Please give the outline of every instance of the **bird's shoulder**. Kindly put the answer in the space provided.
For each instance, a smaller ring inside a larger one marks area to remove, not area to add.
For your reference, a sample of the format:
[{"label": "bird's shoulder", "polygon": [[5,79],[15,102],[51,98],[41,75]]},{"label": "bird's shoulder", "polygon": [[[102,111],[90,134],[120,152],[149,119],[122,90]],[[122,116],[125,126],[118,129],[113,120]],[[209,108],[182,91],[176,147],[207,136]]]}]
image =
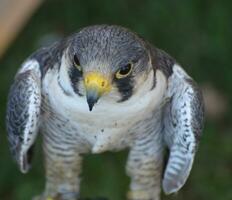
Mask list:
[{"label": "bird's shoulder", "polygon": [[173,74],[173,67],[176,62],[176,60],[166,52],[165,51],[160,49],[156,47],[151,44],[148,44],[148,48],[150,51],[150,53],[152,65],[155,70],[158,69],[163,72],[163,73],[167,78]]},{"label": "bird's shoulder", "polygon": [[67,44],[65,39],[58,41],[48,46],[42,47],[37,50],[29,56],[28,60],[36,60],[39,64],[42,77],[44,77],[44,76],[48,70],[49,69],[54,67],[55,65],[60,63],[65,47],[66,49]]}]

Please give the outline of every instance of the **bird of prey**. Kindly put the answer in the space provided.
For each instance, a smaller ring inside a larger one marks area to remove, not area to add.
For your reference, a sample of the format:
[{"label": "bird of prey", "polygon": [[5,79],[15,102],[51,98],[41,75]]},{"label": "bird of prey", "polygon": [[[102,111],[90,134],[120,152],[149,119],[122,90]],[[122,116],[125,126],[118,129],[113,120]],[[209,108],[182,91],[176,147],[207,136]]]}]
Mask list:
[{"label": "bird of prey", "polygon": [[11,152],[18,164],[21,172],[26,173],[30,167],[33,144],[39,132],[43,135],[43,146],[45,159],[46,179],[45,191],[36,199],[43,200],[76,200],[79,196],[81,164],[83,155],[89,153],[96,154],[107,151],[116,151],[128,148],[129,153],[126,170],[131,179],[130,188],[127,196],[128,200],[160,200],[161,187],[166,194],[176,193],[184,184],[190,173],[201,134],[203,125],[203,102],[201,93],[196,83],[173,58],[163,51],[155,47],[137,34],[125,28],[114,25],[97,25],[84,28],[78,32],[50,46],[40,49],[31,55],[22,65],[16,75],[9,93],[7,109],[7,129]]}]

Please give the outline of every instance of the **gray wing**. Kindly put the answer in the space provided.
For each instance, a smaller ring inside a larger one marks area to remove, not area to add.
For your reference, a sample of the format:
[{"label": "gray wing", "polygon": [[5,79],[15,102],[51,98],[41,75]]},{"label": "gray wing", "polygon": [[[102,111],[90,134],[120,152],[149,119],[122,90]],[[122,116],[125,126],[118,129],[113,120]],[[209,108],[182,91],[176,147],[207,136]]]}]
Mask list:
[{"label": "gray wing", "polygon": [[163,179],[163,189],[166,194],[176,192],[183,186],[187,179],[191,170],[194,159],[195,154],[203,127],[203,116],[204,112],[202,96],[196,84],[185,72],[181,67],[176,64],[173,67],[173,71],[172,75],[168,78],[168,86],[167,95],[170,100],[166,105],[165,109],[164,118],[164,133],[165,141],[169,149],[169,156]]},{"label": "gray wing", "polygon": [[32,59],[25,62],[20,69],[16,75],[13,85],[11,87],[8,99],[7,109],[7,113],[6,122],[9,142],[11,151],[19,166],[21,171],[25,173],[29,170],[31,153],[32,146],[36,138],[39,127],[40,116],[41,94],[41,75],[39,63],[35,60]]}]

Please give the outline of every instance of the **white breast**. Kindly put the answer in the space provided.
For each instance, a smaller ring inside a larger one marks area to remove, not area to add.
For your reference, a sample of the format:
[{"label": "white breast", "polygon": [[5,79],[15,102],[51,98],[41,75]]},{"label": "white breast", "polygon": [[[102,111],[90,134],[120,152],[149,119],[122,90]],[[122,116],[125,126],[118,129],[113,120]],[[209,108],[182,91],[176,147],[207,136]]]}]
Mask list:
[{"label": "white breast", "polygon": [[146,82],[142,84],[140,89],[127,101],[120,103],[109,101],[107,97],[102,97],[94,107],[92,112],[90,112],[86,101],[86,97],[80,97],[72,91],[71,96],[66,96],[58,85],[57,78],[52,71],[48,71],[44,83],[44,88],[48,94],[52,108],[59,114],[69,119],[70,123],[78,130],[76,134],[78,134],[89,141],[92,145],[92,151],[96,153],[111,149],[118,149],[121,141],[127,139],[128,130],[140,121],[145,119],[151,115],[155,108],[159,106],[162,102],[167,85],[165,77],[161,71],[157,70],[156,75],[156,88],[150,91],[151,86],[153,83],[153,73],[150,74]]}]

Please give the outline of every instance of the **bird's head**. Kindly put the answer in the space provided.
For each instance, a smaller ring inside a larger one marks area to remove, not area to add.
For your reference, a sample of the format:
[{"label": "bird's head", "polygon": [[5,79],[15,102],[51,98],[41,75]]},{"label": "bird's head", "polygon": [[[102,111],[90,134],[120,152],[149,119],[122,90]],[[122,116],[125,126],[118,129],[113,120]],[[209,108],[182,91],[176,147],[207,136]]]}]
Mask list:
[{"label": "bird's head", "polygon": [[116,102],[124,102],[131,98],[136,91],[139,90],[140,86],[146,79],[149,73],[152,69],[150,62],[150,57],[144,41],[140,37],[124,28],[116,26],[99,25],[101,26],[91,26],[83,29],[79,32],[71,37],[68,43],[67,53],[69,70],[69,76],[73,89],[77,95],[85,96],[91,112],[94,105],[101,99],[107,97]]}]

